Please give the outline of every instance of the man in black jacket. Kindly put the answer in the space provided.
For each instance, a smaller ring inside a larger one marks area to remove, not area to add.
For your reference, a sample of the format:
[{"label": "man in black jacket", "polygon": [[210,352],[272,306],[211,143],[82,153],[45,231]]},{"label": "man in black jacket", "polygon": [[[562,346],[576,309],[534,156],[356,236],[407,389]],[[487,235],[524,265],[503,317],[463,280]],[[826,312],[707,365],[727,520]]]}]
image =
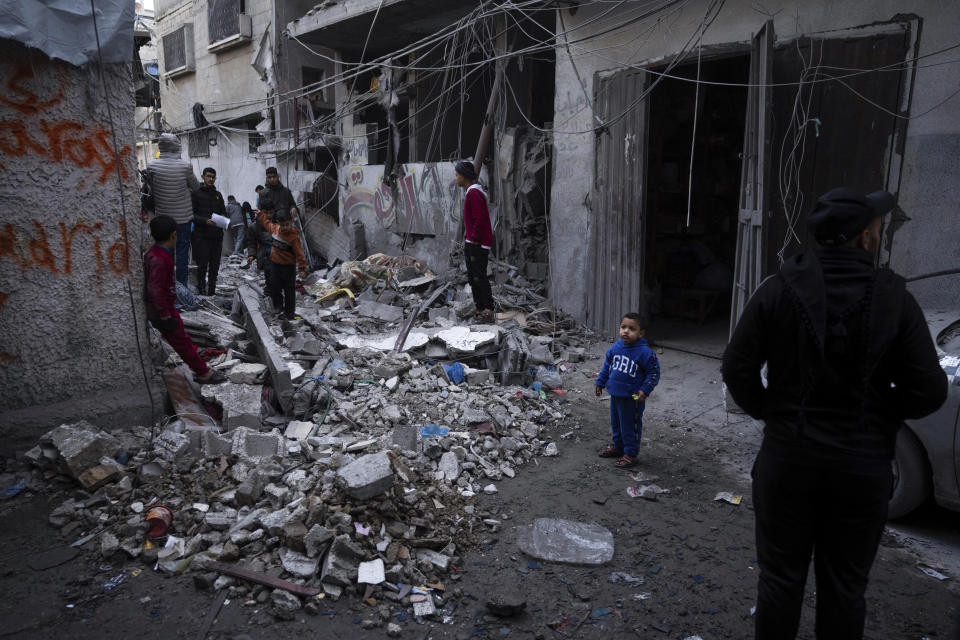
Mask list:
[{"label": "man in black jacket", "polygon": [[[787,260],[778,274],[763,281],[746,306],[723,357],[723,377],[734,400],[752,417],[765,420],[764,438],[752,472],[759,574],[756,626],[757,640],[795,638],[808,568],[813,554],[817,587],[816,635],[818,639],[862,639],[865,614],[864,592],[883,529],[892,486],[891,464],[897,432],[903,420],[931,414],[944,402],[948,387],[920,307],[905,287],[905,281],[887,269],[874,268],[883,216],[895,206],[892,194],[880,192],[865,196],[841,187],[821,196],[808,222],[823,251],[805,253]],[[767,366],[767,386],[760,377],[764,362]]]},{"label": "man in black jacket", "polygon": [[199,295],[214,295],[221,258],[222,249],[223,229],[212,220],[212,215],[217,214],[226,217],[226,209],[222,195],[215,188],[216,173],[214,169],[208,167],[203,169],[202,175],[203,185],[193,193],[194,228],[192,238],[192,247],[197,270],[197,285]]},{"label": "man in black jacket", "polygon": [[[265,175],[266,183],[266,187],[260,194],[260,200],[268,198],[272,201],[275,211],[289,211],[292,217],[295,221],[298,212],[292,192],[280,182],[278,172],[275,167],[267,167]],[[262,202],[259,208],[262,208]]]}]

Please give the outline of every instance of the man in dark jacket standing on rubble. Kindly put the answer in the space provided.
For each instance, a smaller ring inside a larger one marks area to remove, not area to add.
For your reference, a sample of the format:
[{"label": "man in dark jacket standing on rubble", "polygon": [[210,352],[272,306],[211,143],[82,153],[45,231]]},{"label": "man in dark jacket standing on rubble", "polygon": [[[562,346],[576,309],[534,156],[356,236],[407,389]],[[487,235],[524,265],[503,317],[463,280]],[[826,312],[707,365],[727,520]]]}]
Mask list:
[{"label": "man in dark jacket standing on rubble", "polygon": [[[808,567],[813,554],[817,585],[816,638],[855,640],[863,637],[867,578],[883,531],[893,481],[891,465],[898,430],[903,419],[924,417],[936,410],[946,399],[947,384],[920,307],[905,287],[905,280],[887,269],[875,269],[883,215],[894,207],[893,195],[882,191],[866,196],[842,187],[821,196],[808,222],[823,251],[805,253],[787,260],[778,274],[763,282],[747,304],[723,357],[723,377],[734,400],[753,418],[765,420],[764,438],[752,472],[759,576],[755,637],[760,640],[796,637]],[[760,371],[767,364],[767,386]]]},{"label": "man in dark jacket standing on rubble", "polygon": [[293,219],[296,220],[296,216],[299,212],[297,208],[291,191],[280,182],[278,173],[276,167],[268,167],[265,174],[266,184],[264,189],[259,195],[261,205],[257,208],[262,208],[262,204],[262,200],[268,198],[272,201],[275,211],[289,211]]},{"label": "man in dark jacket standing on rubble", "polygon": [[223,198],[219,191],[215,188],[216,172],[213,168],[207,167],[202,171],[203,185],[193,195],[194,226],[193,235],[193,249],[195,261],[197,265],[197,286],[199,295],[214,295],[221,260],[223,229],[215,223],[211,216],[215,214],[226,217],[226,210]]},{"label": "man in dark jacket standing on rubble", "polygon": [[191,194],[201,186],[195,175],[191,164],[180,157],[181,145],[179,140],[174,134],[164,133],[158,139],[159,157],[148,165],[146,172],[151,178],[155,205],[155,215],[167,215],[174,219],[178,226],[175,261],[176,269],[176,280],[187,286],[189,268],[189,255],[191,244],[191,232],[193,217]]}]

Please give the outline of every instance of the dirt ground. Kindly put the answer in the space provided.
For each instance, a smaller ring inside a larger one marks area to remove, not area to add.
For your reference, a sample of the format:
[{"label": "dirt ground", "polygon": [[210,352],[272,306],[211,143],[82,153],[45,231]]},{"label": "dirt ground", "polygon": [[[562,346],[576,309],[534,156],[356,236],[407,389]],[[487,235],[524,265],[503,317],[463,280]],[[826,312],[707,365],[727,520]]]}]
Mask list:
[{"label": "dirt ground", "polygon": [[[498,482],[499,494],[477,497],[476,503],[504,525],[463,557],[462,567],[446,581],[446,602],[436,619],[420,623],[398,609],[393,612],[405,638],[666,638],[751,638],[757,574],[749,470],[760,439],[759,426],[747,417],[725,413],[717,361],[674,351],[661,354],[663,380],[646,408],[639,470],[660,476],[656,483],[670,491],[655,501],[629,497],[625,489],[636,482],[595,454],[606,439],[608,403],[593,397],[592,381],[605,345],[597,345],[577,371],[566,375],[569,422],[551,428],[561,454],[520,469],[516,479]],[[293,621],[276,621],[263,605],[247,604],[242,596],[226,601],[214,620],[207,615],[219,604],[216,593],[195,590],[191,576],[164,576],[138,561],[108,565],[93,550],[83,550],[70,560],[67,545],[47,523],[47,513],[65,498],[63,488],[53,488],[44,495],[23,495],[0,504],[0,574],[2,638],[287,638],[295,634],[323,638],[386,637],[385,627],[364,631],[358,624],[374,612],[355,595],[321,603],[319,616],[299,612]],[[958,588],[953,580],[937,581],[917,569],[918,557],[894,535],[886,534],[874,566],[867,596],[867,639],[958,638]],[[544,516],[599,523],[614,533],[616,550],[611,564],[592,568],[533,562],[517,549],[517,527]],[[497,594],[526,599],[526,614],[500,620],[484,613],[484,600]],[[809,585],[799,638],[813,638],[814,592]],[[744,495],[739,506],[713,500],[719,490]],[[612,583],[613,571],[629,574],[643,583]],[[103,584],[121,573],[127,578],[108,591]],[[63,565],[37,569],[41,561]]]}]

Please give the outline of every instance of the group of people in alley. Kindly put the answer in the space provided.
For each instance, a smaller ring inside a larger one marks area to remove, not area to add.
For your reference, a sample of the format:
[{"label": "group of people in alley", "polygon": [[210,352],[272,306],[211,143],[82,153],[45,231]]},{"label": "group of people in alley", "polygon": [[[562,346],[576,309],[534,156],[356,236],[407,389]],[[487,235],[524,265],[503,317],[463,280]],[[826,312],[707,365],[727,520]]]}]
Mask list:
[{"label": "group of people in alley", "polygon": [[[902,277],[877,265],[884,217],[895,208],[895,198],[885,191],[865,195],[847,188],[836,188],[818,198],[807,222],[818,246],[790,258],[753,293],[734,330],[722,360],[722,377],[731,397],[746,414],[765,423],[763,440],[752,471],[756,545],[760,565],[754,634],[758,640],[787,639],[797,636],[809,566],[812,558],[816,577],[816,637],[821,640],[863,638],[865,621],[865,590],[882,534],[894,481],[891,462],[901,422],[935,412],[946,400],[947,382],[922,312]],[[247,249],[246,266],[256,261],[278,317],[293,317],[296,275],[305,276],[307,266],[299,232],[293,221],[298,212],[295,200],[272,167],[265,171],[266,186],[257,188],[256,207],[228,196],[226,203],[215,187],[216,171],[207,167],[198,182],[174,135],[161,136],[159,158],[149,166],[157,206],[149,227],[156,244],[144,256],[147,308],[150,321],[205,384],[223,380],[198,357],[175,308],[175,280],[186,285],[191,247],[197,267],[197,288],[201,294],[214,294],[224,230],[214,222],[214,214],[229,219],[234,254]],[[641,443],[645,406],[661,378],[660,361],[646,340],[647,318],[632,309],[624,309],[615,343],[608,350],[594,386],[596,396],[610,395],[610,437],[598,453],[620,470],[646,463]],[[457,185],[464,190],[464,261],[479,323],[495,323],[494,301],[487,271],[494,236],[487,201],[474,164],[463,159],[455,164]]]}]

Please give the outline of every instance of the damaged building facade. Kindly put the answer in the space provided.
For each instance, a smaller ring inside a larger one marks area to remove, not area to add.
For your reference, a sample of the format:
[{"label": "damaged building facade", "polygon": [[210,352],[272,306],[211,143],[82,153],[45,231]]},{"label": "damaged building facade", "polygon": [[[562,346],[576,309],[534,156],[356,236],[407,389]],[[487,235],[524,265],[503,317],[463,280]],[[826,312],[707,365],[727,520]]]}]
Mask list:
[{"label": "damaged building facade", "polygon": [[[332,263],[377,253],[408,254],[443,268],[461,231],[462,192],[455,184],[453,161],[474,155],[490,96],[497,88],[482,181],[490,198],[495,234],[494,255],[532,277],[548,277],[552,302],[602,333],[610,332],[625,309],[638,309],[651,316],[660,336],[679,330],[723,346],[732,321],[762,278],[774,272],[782,259],[810,246],[804,220],[816,196],[841,183],[866,192],[884,188],[898,195],[899,207],[886,228],[882,261],[908,277],[953,267],[959,256],[951,235],[951,190],[956,188],[957,102],[951,98],[950,66],[941,64],[960,12],[931,2],[907,5],[898,0],[850,6],[781,2],[761,10],[742,0],[616,5],[585,3],[515,7],[419,0],[269,3],[230,3],[160,2],[157,19],[160,38],[169,38],[193,19],[194,64],[184,70],[161,63],[165,123],[184,134],[194,165],[217,167],[221,191],[249,200],[267,165],[276,165],[300,204],[311,253]],[[951,277],[919,281],[911,288],[925,307],[960,303],[960,279]],[[226,8],[237,15],[239,35],[207,36]]]},{"label": "damaged building facade", "polygon": [[[570,49],[558,49],[551,221],[554,241],[551,257],[553,294],[560,306],[598,330],[612,333],[624,309],[638,308],[670,322],[658,336],[681,325],[686,317],[692,339],[711,341],[722,351],[730,324],[761,279],[777,270],[780,260],[811,246],[805,222],[817,195],[841,184],[866,192],[884,189],[896,194],[900,205],[885,228],[882,261],[908,277],[956,267],[959,257],[953,220],[960,175],[955,159],[960,138],[960,101],[953,100],[956,74],[943,51],[955,46],[960,7],[936,2],[811,3],[784,2],[764,3],[707,0],[668,6],[648,17],[643,7],[572,6],[560,11]],[[926,308],[956,307],[960,299],[960,278],[953,276],[910,284],[915,297]]]}]

